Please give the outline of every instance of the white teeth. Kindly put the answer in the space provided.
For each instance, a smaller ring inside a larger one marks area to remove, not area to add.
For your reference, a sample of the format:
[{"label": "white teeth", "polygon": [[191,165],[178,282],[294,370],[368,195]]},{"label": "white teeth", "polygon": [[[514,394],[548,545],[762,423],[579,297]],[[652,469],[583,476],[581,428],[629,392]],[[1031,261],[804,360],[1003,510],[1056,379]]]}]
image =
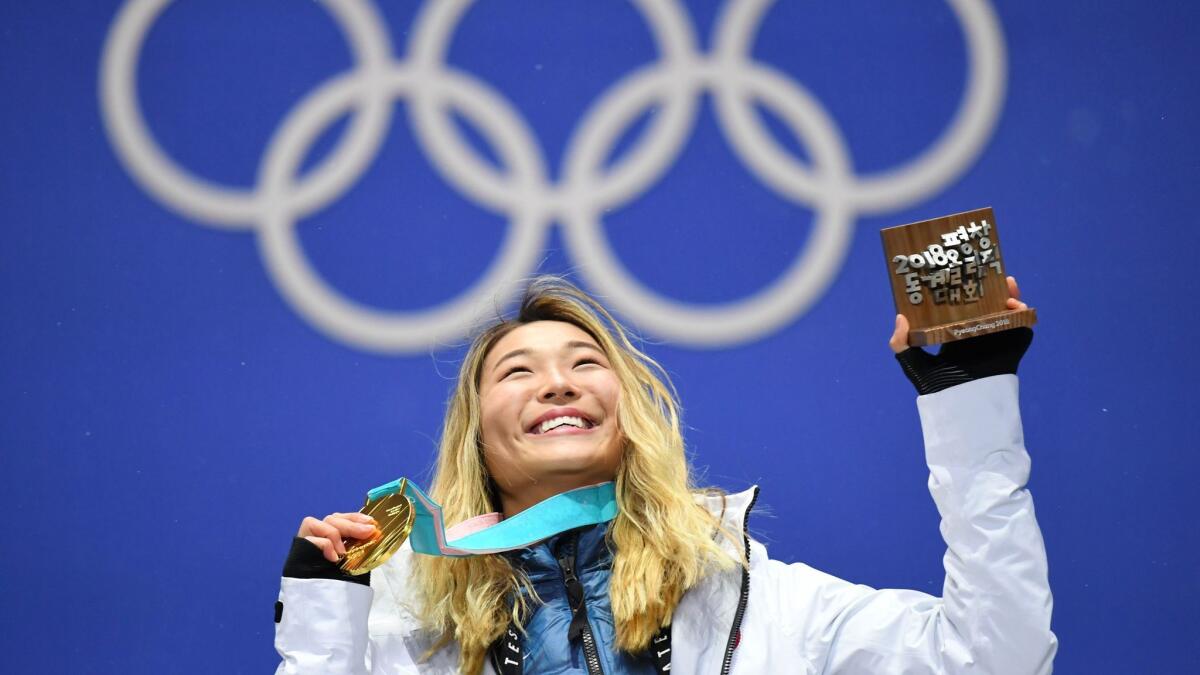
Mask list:
[{"label": "white teeth", "polygon": [[545,433],[552,429],[562,425],[570,425],[579,428],[588,428],[589,426],[581,417],[569,416],[561,416],[542,422],[539,428],[539,433]]}]

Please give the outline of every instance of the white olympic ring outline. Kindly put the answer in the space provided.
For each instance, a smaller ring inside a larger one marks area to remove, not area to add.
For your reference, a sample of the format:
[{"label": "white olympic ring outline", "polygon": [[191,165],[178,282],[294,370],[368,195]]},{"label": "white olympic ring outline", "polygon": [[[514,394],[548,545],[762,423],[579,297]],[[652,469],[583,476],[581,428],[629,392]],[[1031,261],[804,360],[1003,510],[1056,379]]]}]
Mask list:
[{"label": "white olympic ring outline", "polygon": [[[677,0],[635,0],[633,4],[648,25],[661,59],[624,76],[593,103],[567,142],[560,182],[552,185],[538,138],[507,98],[471,74],[449,65],[445,55],[457,25],[475,0],[429,0],[418,13],[404,60],[396,60],[383,21],[369,0],[320,0],[348,41],[356,67],[321,84],[288,113],[268,143],[252,190],[215,185],[181,168],[158,147],[140,112],[135,71],[147,33],[171,0],[128,0],[115,18],[102,51],[99,93],[104,126],[119,159],[141,188],[178,213],[214,227],[255,230],[266,270],[286,300],[318,329],[352,346],[387,353],[418,352],[461,338],[500,303],[508,304],[535,265],[551,226],[558,222],[583,279],[619,312],[656,336],[693,347],[721,347],[755,340],[791,322],[823,295],[846,257],[855,216],[899,209],[939,192],[976,160],[996,126],[1006,87],[1006,54],[1000,26],[988,0],[947,0],[967,38],[968,83],[947,130],[915,158],[879,173],[857,176],[839,128],[814,98],[793,79],[750,56],[755,37],[772,0],[728,0],[716,20],[711,53],[701,53],[688,16]],[[414,311],[385,311],[360,304],[329,286],[312,268],[293,230],[297,221],[339,198],[365,172],[378,153],[391,120],[393,97],[408,100],[414,136],[440,176],[470,200],[509,219],[509,230],[498,255],[477,281],[444,306]],[[775,194],[816,211],[809,243],[782,274],[766,288],[738,301],[706,306],[684,303],[652,292],[626,270],[604,236],[601,214],[638,198],[663,177],[691,137],[703,93],[711,93],[719,125],[738,159]],[[780,147],[753,110],[756,102],[768,107],[809,149],[811,168]],[[324,129],[349,112],[351,123],[332,151],[300,181],[296,175],[304,156]],[[479,157],[446,114],[452,109],[470,121],[497,153],[502,169]],[[611,167],[604,165],[621,134],[655,105],[660,106],[636,141]]]}]

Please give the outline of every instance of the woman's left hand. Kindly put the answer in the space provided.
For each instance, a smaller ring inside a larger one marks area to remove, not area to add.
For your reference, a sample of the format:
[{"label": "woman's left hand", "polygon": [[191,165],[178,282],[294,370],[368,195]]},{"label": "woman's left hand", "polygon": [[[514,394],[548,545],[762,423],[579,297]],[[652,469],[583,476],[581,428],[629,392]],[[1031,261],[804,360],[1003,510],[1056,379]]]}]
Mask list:
[{"label": "woman's left hand", "polygon": [[1015,277],[1007,275],[1006,279],[1010,297],[1006,303],[1009,310],[1023,310],[1028,308],[1027,304],[1020,300],[1020,291]]},{"label": "woman's left hand", "polygon": [[[905,316],[897,314],[895,329],[889,344],[905,374],[922,396],[977,379],[1002,374],[1015,374],[1020,360],[1032,341],[1033,331],[1027,327],[1019,327],[945,343],[935,355],[908,344],[909,325]],[[1006,278],[1010,296],[1005,304],[1009,310],[1023,310],[1028,308],[1020,299],[1020,292],[1014,277],[1010,276]]]},{"label": "woman's left hand", "polygon": [[[889,345],[893,352],[898,354],[909,348],[908,340],[909,326],[907,318],[901,314],[897,314],[894,333],[889,341]],[[1027,303],[1020,301],[1020,291],[1015,277],[1009,275],[1006,279],[1010,297],[1006,300],[1006,305],[1009,310],[1023,310],[1028,308]]]}]

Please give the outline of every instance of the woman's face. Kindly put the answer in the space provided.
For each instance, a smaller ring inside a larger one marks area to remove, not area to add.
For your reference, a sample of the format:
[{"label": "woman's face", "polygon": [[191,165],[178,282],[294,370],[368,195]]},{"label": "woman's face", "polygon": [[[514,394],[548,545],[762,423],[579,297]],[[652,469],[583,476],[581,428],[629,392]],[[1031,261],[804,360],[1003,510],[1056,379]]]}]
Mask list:
[{"label": "woman's face", "polygon": [[608,359],[592,336],[572,324],[556,321],[539,321],[517,327],[498,341],[485,358],[479,381],[485,466],[498,486],[505,513],[510,516],[546,498],[577,487],[613,480],[620,462],[623,444],[616,416],[621,387]]}]

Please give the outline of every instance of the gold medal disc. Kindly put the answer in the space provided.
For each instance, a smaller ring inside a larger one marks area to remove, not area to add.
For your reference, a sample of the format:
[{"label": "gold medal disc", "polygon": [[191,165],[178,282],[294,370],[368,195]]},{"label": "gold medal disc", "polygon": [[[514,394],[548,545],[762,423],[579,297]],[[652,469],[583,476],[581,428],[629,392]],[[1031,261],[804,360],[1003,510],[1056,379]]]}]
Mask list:
[{"label": "gold medal disc", "polygon": [[394,492],[381,496],[374,500],[368,498],[360,512],[373,517],[376,522],[375,532],[367,539],[346,540],[346,555],[340,562],[341,569],[351,575],[360,575],[370,571],[385,563],[401,546],[408,537],[414,522],[415,512],[410,501],[403,493],[407,482],[402,479],[398,489]]}]

